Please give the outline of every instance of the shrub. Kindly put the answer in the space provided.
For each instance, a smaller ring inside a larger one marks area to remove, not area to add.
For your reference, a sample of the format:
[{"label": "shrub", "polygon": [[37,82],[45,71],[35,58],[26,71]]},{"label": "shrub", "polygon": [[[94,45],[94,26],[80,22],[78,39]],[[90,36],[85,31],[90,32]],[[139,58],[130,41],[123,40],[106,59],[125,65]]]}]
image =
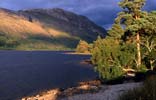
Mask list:
[{"label": "shrub", "polygon": [[130,90],[127,92],[121,95],[122,96],[118,99],[121,100],[156,100],[156,76],[150,76],[149,79],[147,79],[144,83],[142,87],[139,87],[132,90]]},{"label": "shrub", "polygon": [[90,46],[86,41],[80,40],[79,43],[76,48],[76,52],[81,53],[90,53]]}]

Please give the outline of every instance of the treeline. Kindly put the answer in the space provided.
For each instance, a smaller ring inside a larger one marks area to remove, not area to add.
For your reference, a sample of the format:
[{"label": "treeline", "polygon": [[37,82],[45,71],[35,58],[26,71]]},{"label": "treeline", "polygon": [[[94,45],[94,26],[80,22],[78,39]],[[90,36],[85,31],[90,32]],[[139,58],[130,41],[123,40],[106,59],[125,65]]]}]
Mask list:
[{"label": "treeline", "polygon": [[0,48],[3,49],[12,49],[19,45],[20,43],[21,42],[17,39],[12,37],[5,36],[7,35],[0,34]]},{"label": "treeline", "polygon": [[[91,46],[86,46],[86,48],[78,46],[78,48],[86,50],[87,47],[88,52],[90,51],[92,55],[91,59],[96,68],[96,71],[100,73],[99,74],[100,78],[108,80],[111,80],[118,77],[123,76],[126,72],[128,70],[133,70],[136,72],[145,72],[148,70],[154,70],[156,67],[156,11],[146,12],[148,11],[143,11],[142,9],[145,4],[145,0],[122,0],[119,4],[119,5],[122,9],[122,10],[118,15],[114,22],[113,26],[112,27],[108,32],[108,33],[107,37],[103,39],[99,37],[98,38]],[[82,43],[86,45],[88,44],[84,43]]]}]

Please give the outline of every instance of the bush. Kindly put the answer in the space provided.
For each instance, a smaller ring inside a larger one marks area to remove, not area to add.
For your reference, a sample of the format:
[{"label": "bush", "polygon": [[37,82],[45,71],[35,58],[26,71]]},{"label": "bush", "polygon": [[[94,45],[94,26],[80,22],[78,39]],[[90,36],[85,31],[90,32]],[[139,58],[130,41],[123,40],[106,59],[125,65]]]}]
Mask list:
[{"label": "bush", "polygon": [[80,41],[76,48],[76,52],[79,53],[90,53],[90,47],[91,49],[90,45],[85,41],[81,40]]},{"label": "bush", "polygon": [[147,79],[144,83],[142,87],[139,87],[132,90],[130,90],[127,92],[123,94],[122,95],[119,99],[120,100],[156,100],[156,76],[152,75],[154,76],[150,76],[149,79]]}]

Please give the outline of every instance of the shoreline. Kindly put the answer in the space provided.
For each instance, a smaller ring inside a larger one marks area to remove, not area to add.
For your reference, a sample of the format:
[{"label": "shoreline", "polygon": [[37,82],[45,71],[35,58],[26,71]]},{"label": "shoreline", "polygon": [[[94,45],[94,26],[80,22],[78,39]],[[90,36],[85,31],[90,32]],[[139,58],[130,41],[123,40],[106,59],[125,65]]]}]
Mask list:
[{"label": "shoreline", "polygon": [[127,83],[112,85],[105,85],[100,83],[96,84],[85,84],[75,87],[68,88],[64,90],[59,89],[54,89],[47,91],[42,92],[38,94],[32,96],[24,97],[20,100],[118,100],[115,98],[119,98],[121,94],[131,89],[141,86],[142,82],[129,82],[131,83]]},{"label": "shoreline", "polygon": [[65,54],[78,55],[91,55],[91,53],[78,53],[74,51],[66,51],[68,52],[63,54]]}]

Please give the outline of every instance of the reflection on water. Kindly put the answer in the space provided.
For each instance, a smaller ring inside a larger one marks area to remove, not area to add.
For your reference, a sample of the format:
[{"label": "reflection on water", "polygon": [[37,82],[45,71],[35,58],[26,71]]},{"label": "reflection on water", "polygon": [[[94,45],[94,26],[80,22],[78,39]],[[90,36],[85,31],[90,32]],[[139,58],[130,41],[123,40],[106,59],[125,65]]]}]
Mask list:
[{"label": "reflection on water", "polygon": [[91,56],[73,55],[63,54],[63,52],[45,51],[16,51],[0,51],[0,100],[11,100],[16,99],[23,96],[28,95],[37,91],[42,91],[47,89],[58,88],[64,88],[76,85],[77,82],[90,80],[95,78],[97,74],[94,71],[91,67],[87,67],[91,65],[81,65],[79,62],[82,60],[91,58],[89,57]]}]

